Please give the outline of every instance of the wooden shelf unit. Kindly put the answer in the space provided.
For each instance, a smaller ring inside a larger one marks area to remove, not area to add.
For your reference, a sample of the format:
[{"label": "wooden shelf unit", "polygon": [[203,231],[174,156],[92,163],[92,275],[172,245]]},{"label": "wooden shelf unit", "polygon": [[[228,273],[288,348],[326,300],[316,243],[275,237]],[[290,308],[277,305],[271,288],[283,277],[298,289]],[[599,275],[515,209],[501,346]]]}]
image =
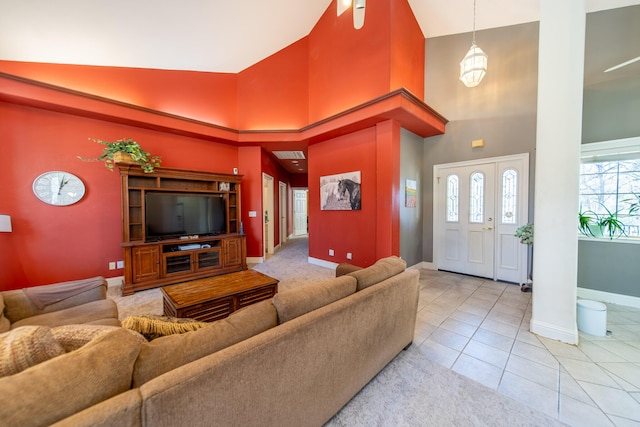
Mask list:
[{"label": "wooden shelf unit", "polygon": [[[121,177],[122,197],[123,243],[125,268],[123,294],[128,295],[136,291],[246,269],[246,243],[245,236],[240,234],[241,192],[241,182],[242,176],[156,167],[154,174],[145,174],[138,165],[118,164]],[[191,194],[204,194],[221,195],[225,202],[226,216],[226,232],[215,236],[184,236],[188,238],[153,241],[147,241],[144,213],[145,194],[150,192],[165,192]],[[201,246],[188,250],[181,250],[180,245],[196,244]]]}]

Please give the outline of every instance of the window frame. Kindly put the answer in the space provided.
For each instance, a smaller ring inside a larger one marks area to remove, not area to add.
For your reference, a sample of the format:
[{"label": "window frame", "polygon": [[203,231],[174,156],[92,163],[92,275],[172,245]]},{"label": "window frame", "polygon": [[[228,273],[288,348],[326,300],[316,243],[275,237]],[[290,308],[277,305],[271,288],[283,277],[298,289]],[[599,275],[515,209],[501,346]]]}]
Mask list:
[{"label": "window frame", "polygon": [[[640,136],[629,138],[581,144],[580,165],[586,160],[592,163],[600,161],[630,159],[635,158],[640,159]],[[585,236],[578,232],[578,236],[580,240],[585,240],[603,242],[610,242],[640,244],[640,236],[622,236],[614,239],[602,238],[596,238],[589,236]]]}]

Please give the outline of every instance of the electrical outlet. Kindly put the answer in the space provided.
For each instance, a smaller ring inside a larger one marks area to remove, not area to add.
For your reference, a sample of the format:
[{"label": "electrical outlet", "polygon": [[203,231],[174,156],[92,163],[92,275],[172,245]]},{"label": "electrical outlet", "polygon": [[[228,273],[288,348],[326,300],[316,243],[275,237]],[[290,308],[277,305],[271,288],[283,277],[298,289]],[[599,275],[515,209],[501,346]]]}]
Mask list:
[{"label": "electrical outlet", "polygon": [[334,256],[334,251],[333,249],[329,249],[329,256]]},{"label": "electrical outlet", "polygon": [[118,261],[117,260],[116,267],[119,269],[123,269],[124,267],[124,261],[122,260]]},{"label": "electrical outlet", "polygon": [[353,259],[352,258],[352,253],[348,252],[346,255],[346,258],[349,260]]},{"label": "electrical outlet", "polygon": [[109,270],[115,270],[116,268],[116,262],[109,262],[108,267],[109,265]]}]

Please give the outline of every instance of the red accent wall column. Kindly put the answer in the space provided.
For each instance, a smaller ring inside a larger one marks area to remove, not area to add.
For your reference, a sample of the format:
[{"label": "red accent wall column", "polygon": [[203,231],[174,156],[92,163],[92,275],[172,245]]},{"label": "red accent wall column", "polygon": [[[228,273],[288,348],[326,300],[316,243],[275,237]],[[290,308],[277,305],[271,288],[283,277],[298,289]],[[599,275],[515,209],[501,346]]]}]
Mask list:
[{"label": "red accent wall column", "polygon": [[[242,184],[242,212],[241,216],[246,237],[247,253],[247,257],[261,257],[263,254],[262,247],[263,249],[262,196],[262,182],[261,147],[238,147],[239,170],[239,174],[243,175]],[[249,211],[256,211],[256,217],[249,217]]]},{"label": "red accent wall column", "polygon": [[401,131],[400,124],[393,119],[376,125],[376,185],[377,189],[376,230],[376,259],[388,256],[400,254],[400,244],[399,240],[400,230],[399,206],[400,194],[400,139]]}]

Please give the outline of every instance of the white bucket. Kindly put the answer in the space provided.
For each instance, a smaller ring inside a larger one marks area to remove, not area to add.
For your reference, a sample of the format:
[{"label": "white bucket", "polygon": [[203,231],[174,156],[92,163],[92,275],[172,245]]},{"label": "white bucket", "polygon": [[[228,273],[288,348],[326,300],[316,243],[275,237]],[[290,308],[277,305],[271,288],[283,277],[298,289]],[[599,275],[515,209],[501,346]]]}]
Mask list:
[{"label": "white bucket", "polygon": [[607,308],[605,304],[600,302],[588,300],[577,300],[577,323],[579,331],[581,331],[587,334],[597,336],[606,336],[606,328]]}]

